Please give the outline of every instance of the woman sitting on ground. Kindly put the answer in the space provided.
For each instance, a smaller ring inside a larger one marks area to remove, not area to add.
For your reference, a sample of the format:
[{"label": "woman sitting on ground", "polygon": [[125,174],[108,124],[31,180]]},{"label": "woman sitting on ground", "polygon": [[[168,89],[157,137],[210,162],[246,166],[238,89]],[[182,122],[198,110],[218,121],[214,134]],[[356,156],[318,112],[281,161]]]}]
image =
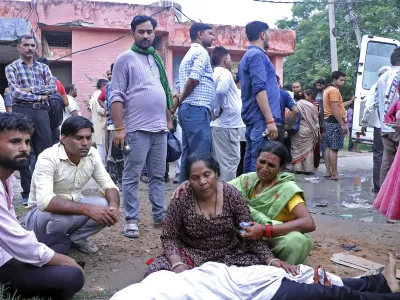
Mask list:
[{"label": "woman sitting on ground", "polygon": [[240,192],[230,185],[218,181],[219,169],[218,163],[209,155],[194,154],[187,159],[185,169],[190,185],[187,189],[186,195],[181,195],[180,199],[172,199],[167,211],[166,220],[161,238],[164,255],[157,257],[146,272],[145,277],[151,273],[162,270],[168,270],[178,273],[201,265],[209,261],[238,266],[271,265],[284,270],[293,274],[297,274],[297,268],[275,258],[266,244],[259,241],[245,241],[239,237],[240,222],[252,222],[250,211]]},{"label": "woman sitting on ground", "polygon": [[[310,236],[304,234],[316,230],[315,224],[306,206],[306,199],[304,193],[296,184],[294,175],[289,173],[280,173],[288,162],[289,158],[287,150],[281,143],[273,141],[269,141],[263,145],[259,151],[255,173],[244,174],[228,183],[238,189],[250,207],[251,215],[255,222],[250,228],[243,228],[246,232],[243,237],[250,240],[259,240],[267,237],[266,241],[273,254],[280,259],[290,264],[296,265],[303,263],[311,251],[313,246],[313,242]],[[173,194],[176,198],[182,190],[186,195],[186,188],[190,188],[191,182],[190,181],[181,184]]]}]

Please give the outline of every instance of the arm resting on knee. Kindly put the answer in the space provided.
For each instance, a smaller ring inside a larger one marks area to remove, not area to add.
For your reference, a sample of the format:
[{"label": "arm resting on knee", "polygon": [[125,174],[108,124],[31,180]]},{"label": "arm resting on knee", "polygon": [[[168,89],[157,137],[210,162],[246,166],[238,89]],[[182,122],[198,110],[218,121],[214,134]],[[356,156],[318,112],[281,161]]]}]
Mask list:
[{"label": "arm resting on knee", "polygon": [[312,217],[304,203],[300,203],[292,210],[292,214],[295,216],[295,220],[289,221],[279,225],[274,225],[274,231],[275,237],[282,236],[294,231],[297,231],[301,233],[306,233],[311,232],[316,230],[316,226]]}]

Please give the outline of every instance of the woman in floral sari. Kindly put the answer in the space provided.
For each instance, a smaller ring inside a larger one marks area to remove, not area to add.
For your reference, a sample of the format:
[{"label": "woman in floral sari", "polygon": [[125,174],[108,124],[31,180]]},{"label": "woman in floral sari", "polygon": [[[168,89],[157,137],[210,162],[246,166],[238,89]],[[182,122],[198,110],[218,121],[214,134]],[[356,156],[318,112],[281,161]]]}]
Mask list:
[{"label": "woman in floral sari", "polygon": [[299,131],[295,133],[291,136],[291,147],[293,171],[299,173],[311,174],[315,172],[314,150],[320,139],[319,122],[318,116],[319,118],[318,109],[313,104],[306,100],[303,92],[301,91],[295,93],[294,97],[297,102],[299,113],[301,115]]},{"label": "woman in floral sari", "polygon": [[[274,255],[283,261],[293,265],[302,264],[313,248],[313,241],[306,233],[314,231],[316,227],[312,217],[306,207],[306,199],[303,191],[297,186],[293,174],[285,173],[280,173],[288,162],[289,158],[287,150],[280,142],[269,141],[261,147],[257,160],[256,172],[245,174],[227,183],[232,185],[239,190],[249,206],[254,223],[251,221],[251,227],[243,229],[242,237],[251,240],[265,240]],[[181,191],[186,195],[190,183],[184,182],[175,191],[173,197],[178,198]]]}]

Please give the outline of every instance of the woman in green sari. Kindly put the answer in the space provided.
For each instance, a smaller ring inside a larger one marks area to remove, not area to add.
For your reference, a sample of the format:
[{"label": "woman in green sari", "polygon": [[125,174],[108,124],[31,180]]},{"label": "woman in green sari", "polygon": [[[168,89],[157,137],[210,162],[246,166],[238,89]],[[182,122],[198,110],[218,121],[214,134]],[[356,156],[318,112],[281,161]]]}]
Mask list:
[{"label": "woman in green sari", "polygon": [[[313,242],[310,236],[304,234],[314,231],[316,227],[312,217],[309,212],[306,206],[306,199],[304,193],[296,184],[294,175],[289,173],[281,173],[288,161],[289,157],[287,150],[281,143],[273,141],[269,141],[259,149],[256,168],[256,172],[244,174],[228,183],[232,185],[240,191],[247,202],[250,208],[252,216],[255,222],[250,223],[251,227],[243,228],[242,237],[251,240],[255,240],[264,239],[275,256],[288,263],[295,265],[303,263],[311,251],[313,246]],[[174,197],[178,197],[180,192],[186,193],[186,189],[187,181],[179,186],[174,193]]]}]

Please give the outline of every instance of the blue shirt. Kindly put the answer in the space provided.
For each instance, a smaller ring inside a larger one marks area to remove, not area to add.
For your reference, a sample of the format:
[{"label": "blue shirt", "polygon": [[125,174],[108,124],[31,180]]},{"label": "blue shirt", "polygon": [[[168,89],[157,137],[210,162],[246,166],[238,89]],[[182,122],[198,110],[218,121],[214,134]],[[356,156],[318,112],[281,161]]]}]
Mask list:
[{"label": "blue shirt", "polygon": [[197,106],[203,106],[211,110],[213,105],[216,94],[213,78],[213,71],[209,55],[206,49],[199,44],[195,43],[192,43],[190,48],[181,62],[179,70],[179,82],[182,86],[177,85],[179,90],[182,94],[186,83],[189,78],[199,81],[198,85],[194,90],[182,103],[186,103]]},{"label": "blue shirt", "polygon": [[109,126],[114,125],[110,114],[111,106],[112,103],[111,102],[110,96],[111,92],[111,85],[109,82],[106,87],[106,97],[105,104],[107,120],[107,126]]},{"label": "blue shirt", "polygon": [[4,103],[6,107],[12,107],[12,98],[11,91],[4,93]]},{"label": "blue shirt", "polygon": [[295,102],[288,92],[282,89],[280,89],[280,108],[281,114],[279,118],[275,118],[275,122],[278,123],[285,124],[285,108],[288,108],[290,111],[292,107],[296,106],[296,104]]},{"label": "blue shirt", "polygon": [[241,84],[242,112],[242,119],[246,125],[255,123],[265,119],[258,105],[256,98],[256,94],[266,89],[270,109],[275,120],[281,117],[279,86],[276,79],[276,75],[274,67],[267,55],[262,49],[256,46],[250,46],[240,62],[239,67],[239,76]]}]

